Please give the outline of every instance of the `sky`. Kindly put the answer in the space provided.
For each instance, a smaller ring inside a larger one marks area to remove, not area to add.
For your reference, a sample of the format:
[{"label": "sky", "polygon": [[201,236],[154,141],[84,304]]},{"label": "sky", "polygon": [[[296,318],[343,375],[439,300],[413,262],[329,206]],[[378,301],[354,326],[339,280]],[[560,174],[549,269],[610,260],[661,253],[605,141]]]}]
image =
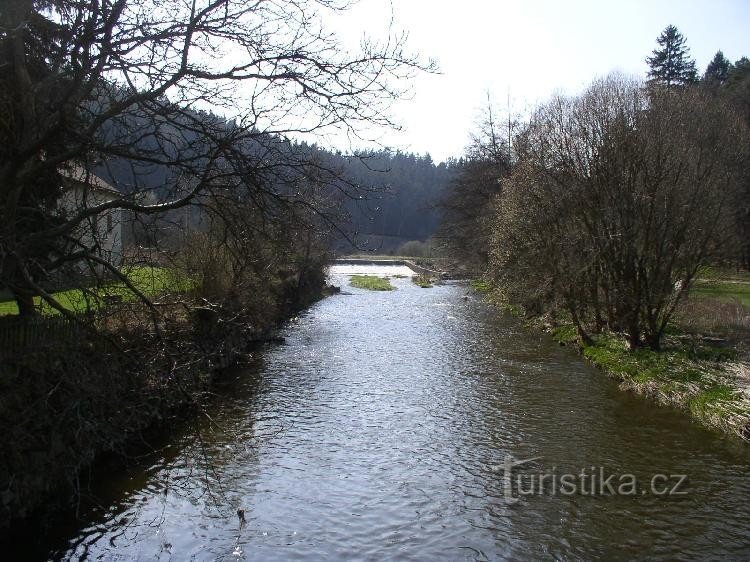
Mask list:
[{"label": "sky", "polygon": [[750,54],[750,0],[597,0],[360,0],[347,13],[326,20],[327,27],[338,34],[344,44],[355,48],[364,34],[376,39],[386,37],[392,17],[395,30],[407,31],[409,49],[426,59],[437,59],[441,74],[420,74],[411,83],[411,95],[398,101],[392,109],[393,119],[402,126],[403,131],[366,131],[364,135],[384,145],[421,154],[429,153],[436,162],[462,155],[489,96],[497,110],[522,115],[555,93],[579,94],[592,81],[613,71],[644,77],[648,69],[644,59],[657,47],[656,38],[667,25],[674,24],[684,35],[701,74],[718,49],[732,61]]}]

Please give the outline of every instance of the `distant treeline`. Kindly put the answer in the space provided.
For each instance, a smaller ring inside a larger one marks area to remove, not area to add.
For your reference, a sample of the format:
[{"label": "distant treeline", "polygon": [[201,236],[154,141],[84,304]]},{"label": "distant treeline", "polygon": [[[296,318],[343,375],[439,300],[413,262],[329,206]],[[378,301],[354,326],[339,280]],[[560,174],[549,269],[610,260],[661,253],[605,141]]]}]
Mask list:
[{"label": "distant treeline", "polygon": [[[303,183],[309,186],[318,179],[317,196],[325,204],[316,206],[316,211],[322,211],[333,231],[332,244],[339,251],[393,251],[407,241],[425,241],[435,233],[442,219],[438,205],[463,162],[454,160],[437,164],[430,156],[387,150],[367,151],[345,154],[305,143],[297,143],[271,135],[258,134],[243,147],[247,160],[259,162],[255,173],[263,180],[264,188],[276,193],[291,194]],[[145,192],[150,201],[167,200],[184,184],[183,189],[190,187],[190,178],[182,177],[167,164],[148,162],[136,164],[126,158],[111,157],[95,166],[96,173],[124,193]],[[205,222],[202,200],[196,199],[193,211],[183,209],[151,219],[152,228],[148,228],[143,219],[127,222],[124,234],[126,243],[155,245],[154,236],[168,236],[170,232],[181,231],[187,218],[192,228],[203,229]],[[147,134],[149,129],[128,124],[110,125],[109,134],[136,145],[139,151],[147,153],[168,150],[156,135]],[[201,144],[201,134],[192,127],[171,124],[172,135],[181,139],[181,153],[192,144]],[[186,111],[191,117],[219,127],[232,128],[232,124],[211,113]]]},{"label": "distant treeline", "polygon": [[[379,151],[358,153],[352,157],[341,157],[343,174],[358,186],[363,199],[350,201],[347,206],[356,245],[352,250],[360,248],[371,251],[392,251],[409,241],[425,241],[434,235],[440,223],[442,212],[439,205],[456,174],[459,163],[453,160],[435,164],[429,154],[422,156],[400,152]],[[352,247],[349,243],[340,243],[338,247],[345,251]]]}]

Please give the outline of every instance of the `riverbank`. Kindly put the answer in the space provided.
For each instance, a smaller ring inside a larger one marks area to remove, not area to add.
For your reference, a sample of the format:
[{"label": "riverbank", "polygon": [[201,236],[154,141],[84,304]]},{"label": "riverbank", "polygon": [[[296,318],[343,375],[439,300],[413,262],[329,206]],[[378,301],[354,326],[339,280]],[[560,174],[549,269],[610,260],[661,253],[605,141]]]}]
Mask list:
[{"label": "riverbank", "polygon": [[592,335],[592,344],[582,344],[578,339],[575,328],[570,324],[555,327],[549,330],[555,339],[562,344],[572,346],[589,361],[620,382],[620,389],[636,392],[664,405],[677,407],[689,413],[691,417],[703,425],[750,441],[750,369],[746,358],[742,358],[738,350],[687,334],[676,333],[666,336],[662,351],[643,349],[635,351],[628,350],[624,339],[613,334]]},{"label": "riverbank", "polygon": [[87,492],[88,468],[104,454],[125,457],[134,444],[148,447],[143,435],[200,414],[212,395],[212,387],[227,366],[250,358],[259,343],[272,337],[275,327],[324,295],[324,276],[320,275],[307,275],[308,282],[301,283],[299,276],[286,276],[269,289],[262,313],[241,308],[221,307],[207,309],[198,296],[186,294],[160,297],[158,322],[149,315],[149,307],[141,303],[126,303],[108,312],[75,338],[5,356],[0,367],[0,503],[0,528],[7,528],[12,522],[32,518],[44,526],[59,513],[72,509]]},{"label": "riverbank", "polygon": [[[488,283],[476,282],[472,286],[495,304],[515,315],[524,318],[527,326],[548,332],[559,344],[571,347],[610,377],[618,381],[621,389],[642,395],[659,404],[679,408],[703,426],[750,441],[750,351],[743,333],[730,337],[726,334],[706,333],[689,329],[694,325],[705,326],[705,322],[698,322],[687,312],[679,313],[664,338],[661,351],[647,349],[629,350],[623,337],[611,333],[593,334],[589,343],[582,343],[574,326],[560,318],[553,320],[547,317],[526,316],[523,310],[504,301]],[[691,311],[699,306],[693,301],[687,301],[682,311]],[[718,303],[702,303],[703,306],[716,307]],[[706,292],[705,286],[700,286],[698,290]]]}]

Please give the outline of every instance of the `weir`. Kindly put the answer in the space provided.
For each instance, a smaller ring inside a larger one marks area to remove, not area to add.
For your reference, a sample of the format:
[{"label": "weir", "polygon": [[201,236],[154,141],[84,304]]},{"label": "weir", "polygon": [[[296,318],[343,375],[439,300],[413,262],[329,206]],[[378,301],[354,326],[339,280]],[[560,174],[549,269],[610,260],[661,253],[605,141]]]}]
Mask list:
[{"label": "weir", "polygon": [[332,260],[332,265],[378,266],[405,266],[416,273],[432,277],[439,278],[443,278],[443,272],[427,268],[419,265],[408,259],[400,259],[396,258],[392,259],[368,258],[340,258]]}]

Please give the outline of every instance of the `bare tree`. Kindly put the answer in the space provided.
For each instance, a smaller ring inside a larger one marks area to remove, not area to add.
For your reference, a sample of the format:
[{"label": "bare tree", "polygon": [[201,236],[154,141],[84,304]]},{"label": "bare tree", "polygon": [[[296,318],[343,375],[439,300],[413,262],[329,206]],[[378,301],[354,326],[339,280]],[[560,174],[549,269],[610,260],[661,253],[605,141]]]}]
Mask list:
[{"label": "bare tree", "polygon": [[458,163],[458,170],[447,193],[439,204],[443,216],[438,236],[443,241],[444,253],[474,272],[480,272],[486,267],[489,256],[490,218],[492,214],[491,201],[502,190],[502,181],[510,172],[512,165],[510,137],[514,123],[509,115],[506,131],[505,124],[500,122],[488,96],[487,103],[476,131],[472,136],[464,159]]},{"label": "bare tree", "polygon": [[700,89],[650,91],[634,81],[616,75],[594,83],[580,98],[559,97],[538,109],[516,144],[521,164],[505,187],[499,203],[493,245],[493,264],[500,283],[541,309],[559,307],[567,310],[584,340],[588,329],[608,328],[625,333],[632,348],[645,344],[657,350],[668,321],[702,265],[718,254],[730,231],[726,226],[733,192],[737,190],[747,161],[745,130],[738,116]]},{"label": "bare tree", "polygon": [[[404,52],[403,36],[392,36],[382,43],[364,42],[358,52],[348,53],[320,23],[325,12],[344,9],[347,4],[333,0],[183,0],[166,4],[152,0],[8,0],[0,11],[0,281],[17,299],[21,314],[33,314],[32,296],[41,295],[52,307],[65,311],[47,291],[47,281],[73,264],[94,263],[120,277],[118,269],[99,257],[97,244],[81,245],[75,233],[81,225],[113,209],[123,209],[138,215],[164,213],[196,201],[205,192],[243,184],[248,192],[291,201],[299,197],[294,185],[273,179],[282,170],[303,175],[308,163],[288,148],[287,137],[337,128],[354,131],[362,124],[389,125],[388,104],[400,94],[404,79],[417,69],[428,68]],[[94,200],[93,177],[85,177],[85,203],[63,215],[58,207],[70,169],[98,170],[121,194],[103,201]]]}]

